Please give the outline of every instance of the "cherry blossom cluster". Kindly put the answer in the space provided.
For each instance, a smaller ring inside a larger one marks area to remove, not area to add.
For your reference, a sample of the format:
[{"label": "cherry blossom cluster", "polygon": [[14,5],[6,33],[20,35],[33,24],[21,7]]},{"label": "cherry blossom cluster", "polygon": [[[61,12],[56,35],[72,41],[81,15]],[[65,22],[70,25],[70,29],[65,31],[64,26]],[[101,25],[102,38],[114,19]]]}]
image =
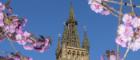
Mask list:
[{"label": "cherry blossom cluster", "polygon": [[24,47],[24,49],[29,50],[36,50],[40,52],[44,52],[50,45],[50,38],[42,36],[38,37],[36,37],[31,33],[30,33],[27,31],[23,29],[26,23],[27,23],[27,19],[22,17],[20,17],[16,15],[15,16],[12,12],[12,9],[11,8],[7,8],[7,7],[4,3],[3,5],[0,1],[0,41],[1,41],[7,38],[8,39],[9,39],[16,42]]},{"label": "cherry blossom cluster", "polygon": [[102,3],[105,1],[109,1],[107,0],[89,0],[88,4],[90,5],[91,10],[97,13],[99,13],[103,15],[109,15],[110,13],[111,12],[102,5]]},{"label": "cherry blossom cluster", "polygon": [[116,39],[116,43],[121,46],[124,47],[126,47],[132,50],[132,51],[136,51],[140,49],[140,17],[134,16],[131,14],[124,14],[123,19],[122,17],[122,22],[119,26],[118,33],[118,35]]},{"label": "cherry blossom cluster", "polygon": [[34,60],[30,57],[22,56],[21,54],[17,53],[11,53],[10,55],[6,56],[0,56],[0,60]]}]

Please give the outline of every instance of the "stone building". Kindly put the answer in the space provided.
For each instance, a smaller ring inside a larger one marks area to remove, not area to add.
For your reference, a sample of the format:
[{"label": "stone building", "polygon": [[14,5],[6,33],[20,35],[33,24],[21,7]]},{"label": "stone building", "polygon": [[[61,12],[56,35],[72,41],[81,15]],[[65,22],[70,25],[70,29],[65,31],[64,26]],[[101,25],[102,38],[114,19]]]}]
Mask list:
[{"label": "stone building", "polygon": [[71,4],[70,10],[69,17],[64,26],[64,31],[61,39],[59,36],[58,41],[58,43],[56,51],[56,60],[89,60],[89,43],[87,34],[86,30],[84,33],[82,46],[81,44],[80,46],[80,42],[77,30],[77,26],[78,24],[76,20],[75,21],[74,10]]}]

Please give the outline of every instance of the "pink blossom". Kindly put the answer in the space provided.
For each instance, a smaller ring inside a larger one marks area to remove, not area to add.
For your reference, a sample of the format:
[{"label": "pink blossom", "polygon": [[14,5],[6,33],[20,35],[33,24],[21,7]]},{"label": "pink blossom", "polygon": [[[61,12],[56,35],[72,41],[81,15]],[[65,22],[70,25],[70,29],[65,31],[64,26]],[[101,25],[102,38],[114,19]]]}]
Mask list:
[{"label": "pink blossom", "polygon": [[35,50],[40,51],[44,51],[44,49],[43,49],[45,45],[44,41],[36,41],[33,45]]},{"label": "pink blossom", "polygon": [[14,33],[16,29],[14,28],[16,28],[15,25],[10,25],[9,27],[9,31],[10,33]]},{"label": "pink blossom", "polygon": [[140,18],[136,17],[132,20],[132,24],[134,28],[140,27]]},{"label": "pink blossom", "polygon": [[[14,15],[12,15],[13,11],[12,13],[12,8],[8,7],[9,8],[4,7],[6,6],[0,2],[0,27],[2,27],[3,31],[4,32],[2,37],[0,37],[0,40],[3,39],[6,37],[13,40],[14,41],[16,41],[19,45],[23,45],[23,48],[26,50],[31,50],[35,49],[33,50],[39,50],[37,51],[43,52],[48,48],[50,43],[49,40],[50,39],[47,39],[43,38],[43,37],[39,39],[37,38],[32,38],[32,34],[26,31],[23,31],[23,25],[24,27],[27,21],[27,19],[23,18],[20,19],[18,16]],[[11,24],[5,24],[4,26],[4,20],[5,18],[9,20],[9,21],[7,22]],[[13,57],[14,60],[20,60],[19,57]],[[9,11],[6,10],[5,12],[4,9],[8,9]],[[96,7],[97,9],[98,7],[98,3]],[[31,60],[32,60],[32,58],[28,59]],[[6,18],[5,16],[6,14]],[[8,14],[9,13],[11,14]],[[3,37],[4,35],[4,38]]]},{"label": "pink blossom", "polygon": [[124,35],[128,37],[128,38],[133,36],[134,34],[133,28],[130,26],[126,26],[125,29]]},{"label": "pink blossom", "polygon": [[5,7],[0,1],[0,12],[2,12],[5,8]]},{"label": "pink blossom", "polygon": [[96,2],[92,2],[92,4],[90,4],[90,6],[91,10],[95,11],[97,13],[101,13],[103,10],[103,6],[100,4]]},{"label": "pink blossom", "polygon": [[110,13],[110,11],[104,8],[105,7],[101,4],[103,1],[107,1],[105,0],[89,0],[88,4],[90,5],[91,10],[97,13],[101,13],[103,15],[109,15]]},{"label": "pink blossom", "polygon": [[127,43],[133,40],[132,39],[132,38],[134,34],[134,32],[132,28],[133,27],[127,26],[126,26],[122,24],[122,25],[119,26],[118,34],[119,34],[117,38],[116,37],[116,42],[117,44],[122,46],[123,47],[127,47]]},{"label": "pink blossom", "polygon": [[133,28],[130,26],[126,26],[122,24],[119,26],[118,34],[121,36],[127,37],[126,38],[129,42],[131,39],[131,38],[134,34]]},{"label": "pink blossom", "polygon": [[123,17],[123,21],[124,23],[120,25],[119,26],[118,33],[118,37],[116,39],[116,43],[121,46],[124,47],[130,48],[132,51],[136,51],[140,49],[140,37],[139,32],[140,22],[140,18],[136,17],[133,17],[129,14],[125,14]]},{"label": "pink blossom", "polygon": [[128,46],[127,45],[127,40],[122,36],[118,36],[116,39],[116,43],[121,46],[124,47]]},{"label": "pink blossom", "polygon": [[43,49],[39,51],[42,53],[46,50],[48,49],[50,43],[49,39],[46,39],[45,44],[46,45],[42,48]]},{"label": "pink blossom", "polygon": [[101,14],[104,15],[109,15],[110,13],[110,11],[108,10],[104,10],[106,11],[102,11]]},{"label": "pink blossom", "polygon": [[138,51],[140,48],[140,38],[137,39],[130,43],[130,45],[129,45],[131,50],[134,51]]},{"label": "pink blossom", "polygon": [[132,22],[132,18],[133,19],[131,15],[129,14],[124,14],[123,18],[122,19],[125,24],[129,24],[129,26]]},{"label": "pink blossom", "polygon": [[31,33],[27,32],[26,30],[23,34],[24,37],[30,37]]},{"label": "pink blossom", "polygon": [[16,30],[14,25],[8,25],[4,27],[5,31],[10,33],[14,33],[15,31]]},{"label": "pink blossom", "polygon": [[22,40],[23,38],[24,37],[20,34],[17,34],[16,36],[16,40]]},{"label": "pink blossom", "polygon": [[17,33],[16,37],[17,43],[19,43],[21,45],[25,45],[28,41],[29,39],[27,38],[29,38],[31,34],[26,31],[24,33],[20,30],[18,30]]},{"label": "pink blossom", "polygon": [[50,42],[51,41],[47,38],[48,39],[40,40],[36,41],[33,45],[35,50],[36,50],[42,53],[46,50],[48,49]]}]

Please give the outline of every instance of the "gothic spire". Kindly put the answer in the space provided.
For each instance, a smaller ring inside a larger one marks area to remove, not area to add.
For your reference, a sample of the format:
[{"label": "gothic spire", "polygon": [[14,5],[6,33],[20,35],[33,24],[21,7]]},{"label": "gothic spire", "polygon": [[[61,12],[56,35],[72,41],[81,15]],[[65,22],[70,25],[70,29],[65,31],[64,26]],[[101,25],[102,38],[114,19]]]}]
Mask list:
[{"label": "gothic spire", "polygon": [[70,11],[69,15],[70,13],[69,18],[73,18],[70,20],[74,20],[74,9],[72,5],[72,2],[70,7]]},{"label": "gothic spire", "polygon": [[77,21],[75,20],[74,13],[74,9],[71,3],[70,8],[69,17],[67,21],[66,22],[63,34],[62,41],[62,46],[67,46],[76,47],[80,47],[80,42],[77,30]]},{"label": "gothic spire", "polygon": [[87,33],[86,28],[85,26],[84,29],[84,38],[82,47],[88,50],[89,52],[89,42]]},{"label": "gothic spire", "polygon": [[66,25],[70,24],[71,23],[75,23],[73,24],[77,25],[77,21],[75,20],[74,9],[72,4],[71,2],[70,7],[69,18],[67,22],[66,21]]}]

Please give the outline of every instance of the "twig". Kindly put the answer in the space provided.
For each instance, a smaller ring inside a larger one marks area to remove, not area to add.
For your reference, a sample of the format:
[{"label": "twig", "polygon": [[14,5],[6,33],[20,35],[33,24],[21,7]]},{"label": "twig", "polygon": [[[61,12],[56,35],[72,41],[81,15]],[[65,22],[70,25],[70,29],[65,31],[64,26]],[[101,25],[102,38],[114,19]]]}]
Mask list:
[{"label": "twig", "polygon": [[130,0],[131,7],[131,11],[134,16],[135,16],[135,13],[133,5],[132,0]]},{"label": "twig", "polygon": [[[120,0],[120,8],[119,13],[118,26],[118,30],[119,28],[120,23],[121,25],[122,19],[122,13],[123,15],[122,11],[123,5],[122,6],[123,0]],[[118,60],[120,60],[120,55],[119,57],[120,52],[120,48],[118,44],[117,45],[117,57],[116,55],[117,59]],[[118,35],[118,34],[117,33],[117,35]]]},{"label": "twig", "polygon": [[[110,7],[107,7],[109,6],[105,3],[102,4],[103,7],[111,12],[111,14],[117,17],[118,17],[117,13],[118,15],[119,13],[120,12]],[[117,14],[114,13],[116,12]]]},{"label": "twig", "polygon": [[125,60],[127,56],[129,51],[130,51],[130,48],[128,47],[124,55],[122,60]]},{"label": "twig", "polygon": [[99,1],[95,1],[100,4],[106,9],[110,11],[112,15],[118,17],[118,15],[113,12],[117,12],[118,14],[118,11],[112,8],[110,8],[106,5],[108,4],[102,3],[97,2]]},{"label": "twig", "polygon": [[[131,3],[122,3],[122,4],[123,5],[131,7],[135,6],[136,8],[140,8],[140,5],[136,5],[132,4],[131,6]],[[109,3],[117,4],[121,5],[121,4],[121,3],[116,1],[111,0],[109,1],[105,1]],[[128,5],[126,5],[126,4],[127,4]]]}]

